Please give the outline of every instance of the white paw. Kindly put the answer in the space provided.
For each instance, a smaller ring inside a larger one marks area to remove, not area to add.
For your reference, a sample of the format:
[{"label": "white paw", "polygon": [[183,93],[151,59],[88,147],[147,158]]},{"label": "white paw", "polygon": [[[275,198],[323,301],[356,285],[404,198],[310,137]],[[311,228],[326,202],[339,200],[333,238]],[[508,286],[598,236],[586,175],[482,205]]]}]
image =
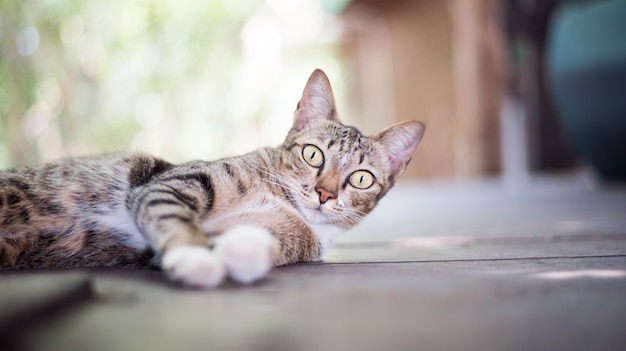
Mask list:
[{"label": "white paw", "polygon": [[225,232],[217,238],[215,250],[217,254],[222,260],[230,277],[237,282],[244,284],[248,284],[265,277],[273,266],[273,261],[280,249],[279,241],[267,230],[260,227],[248,225],[239,225]]},{"label": "white paw", "polygon": [[200,246],[180,246],[168,250],[163,257],[161,264],[163,269],[172,280],[180,282],[188,286],[203,288],[212,288],[217,286],[225,279],[225,268],[220,258],[208,249]]}]

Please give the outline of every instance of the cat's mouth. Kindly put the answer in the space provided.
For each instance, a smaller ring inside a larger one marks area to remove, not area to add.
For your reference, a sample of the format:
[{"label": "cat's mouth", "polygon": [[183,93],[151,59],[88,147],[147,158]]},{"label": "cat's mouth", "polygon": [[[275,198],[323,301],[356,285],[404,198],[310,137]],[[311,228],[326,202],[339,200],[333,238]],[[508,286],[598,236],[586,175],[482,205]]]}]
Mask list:
[{"label": "cat's mouth", "polygon": [[311,206],[304,206],[300,205],[300,211],[303,216],[309,223],[316,224],[331,224],[336,223],[339,219],[336,214],[330,213],[328,208],[323,205]]},{"label": "cat's mouth", "polygon": [[330,203],[322,204],[316,201],[312,201],[309,199],[298,197],[294,197],[296,208],[307,222],[311,224],[336,224],[342,221],[342,217],[332,209]]}]

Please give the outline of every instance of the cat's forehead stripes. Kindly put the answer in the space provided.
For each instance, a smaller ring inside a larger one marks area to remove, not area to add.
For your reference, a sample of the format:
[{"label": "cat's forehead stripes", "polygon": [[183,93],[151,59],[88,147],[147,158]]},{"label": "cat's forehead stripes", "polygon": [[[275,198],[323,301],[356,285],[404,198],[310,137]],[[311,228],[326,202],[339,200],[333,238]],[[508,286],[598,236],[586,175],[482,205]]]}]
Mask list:
[{"label": "cat's forehead stripes", "polygon": [[328,127],[326,131],[314,134],[310,133],[307,140],[307,134],[297,139],[301,139],[297,144],[302,145],[308,143],[315,144],[321,146],[326,145],[326,162],[331,164],[331,168],[344,168],[353,163],[359,165],[363,164],[368,156],[372,151],[372,144],[371,140],[364,136],[357,128],[348,126],[338,125],[333,125]]},{"label": "cat's forehead stripes", "polygon": [[340,168],[342,168],[346,167],[351,158],[351,154],[346,152],[347,153],[344,153],[340,163]]},{"label": "cat's forehead stripes", "polygon": [[334,146],[337,147],[339,152],[343,152],[345,150],[349,150],[354,149],[354,152],[362,142],[363,136],[358,129],[348,126],[338,125],[334,125],[331,130],[324,133],[320,136],[327,139],[330,138],[328,142],[327,147],[329,149]]}]

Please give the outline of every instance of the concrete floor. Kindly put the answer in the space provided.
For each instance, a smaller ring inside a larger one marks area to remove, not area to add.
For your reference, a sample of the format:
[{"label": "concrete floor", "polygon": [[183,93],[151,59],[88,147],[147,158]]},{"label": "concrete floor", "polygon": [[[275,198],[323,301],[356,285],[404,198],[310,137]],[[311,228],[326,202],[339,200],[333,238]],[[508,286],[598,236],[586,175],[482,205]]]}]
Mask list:
[{"label": "concrete floor", "polygon": [[461,185],[436,185],[402,184],[392,191],[362,225],[341,238],[323,263],[276,268],[267,279],[251,287],[228,286],[209,292],[182,290],[166,282],[158,271],[83,270],[47,272],[3,272],[0,276],[0,349],[64,350],[330,350],[626,350],[626,186],[598,186],[584,176],[536,178],[524,186],[509,189],[496,182]]}]

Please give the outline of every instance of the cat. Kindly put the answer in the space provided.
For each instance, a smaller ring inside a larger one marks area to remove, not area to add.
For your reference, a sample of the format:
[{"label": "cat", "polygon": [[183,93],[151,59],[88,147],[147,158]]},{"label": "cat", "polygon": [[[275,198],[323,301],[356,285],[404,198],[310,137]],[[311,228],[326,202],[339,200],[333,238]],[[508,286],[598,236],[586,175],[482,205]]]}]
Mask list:
[{"label": "cat", "polygon": [[0,172],[0,265],[2,269],[97,266],[120,267],[160,267],[171,280],[190,287],[211,288],[218,286],[227,278],[242,284],[249,284],[266,276],[273,266],[320,261],[336,236],[359,223],[391,188],[405,169],[424,135],[425,125],[417,121],[408,121],[396,124],[368,137],[362,135],[356,128],[342,125],[339,120],[330,83],[325,73],[318,69],[313,72],[306,84],[294,115],[293,124],[283,144],[275,148],[262,148],[244,155],[210,162],[195,161],[176,166],[161,159],[140,153],[123,153],[62,159],[39,166],[21,168]]}]

